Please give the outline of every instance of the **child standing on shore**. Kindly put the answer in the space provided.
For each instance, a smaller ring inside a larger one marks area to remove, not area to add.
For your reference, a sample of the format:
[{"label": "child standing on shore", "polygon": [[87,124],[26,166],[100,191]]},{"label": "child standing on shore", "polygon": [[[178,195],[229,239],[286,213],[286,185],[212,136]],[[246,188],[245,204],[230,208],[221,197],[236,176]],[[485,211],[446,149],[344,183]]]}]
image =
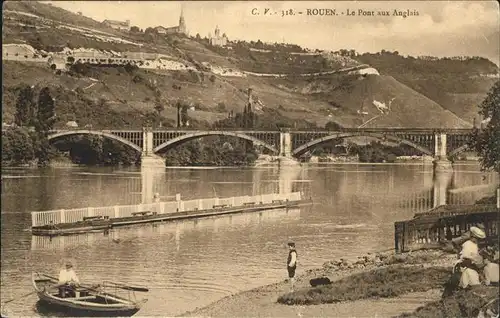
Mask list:
[{"label": "child standing on shore", "polygon": [[288,276],[290,281],[291,289],[292,293],[294,291],[295,273],[297,265],[297,253],[295,247],[295,243],[291,242],[288,243],[289,251],[288,255],[287,264]]}]

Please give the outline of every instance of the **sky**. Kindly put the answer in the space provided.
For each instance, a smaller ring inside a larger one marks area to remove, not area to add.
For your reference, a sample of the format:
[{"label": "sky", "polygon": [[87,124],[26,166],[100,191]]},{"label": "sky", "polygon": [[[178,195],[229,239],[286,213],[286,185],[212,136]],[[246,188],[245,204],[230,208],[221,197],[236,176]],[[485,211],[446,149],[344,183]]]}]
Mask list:
[{"label": "sky", "polygon": [[[499,6],[497,1],[272,1],[101,1],[56,1],[52,4],[74,12],[81,11],[83,15],[96,19],[130,20],[131,24],[142,28],[153,27],[161,25],[167,27],[177,25],[182,6],[188,31],[192,35],[199,33],[202,37],[214,32],[216,25],[232,40],[260,40],[266,42],[283,42],[297,44],[306,48],[331,50],[354,49],[359,52],[377,52],[382,50],[397,51],[401,54],[414,56],[429,55],[441,57],[446,56],[480,56],[488,58],[499,65],[500,53]],[[335,9],[336,15],[312,15],[315,9]],[[394,10],[403,11],[418,12],[418,15],[403,17],[394,15]],[[373,11],[375,15],[359,15],[359,9],[365,12]],[[294,9],[295,15],[282,16],[282,11],[288,12]],[[377,16],[378,11],[388,11],[389,16]],[[347,16],[347,11],[356,13]],[[311,15],[307,14],[309,8]]]}]

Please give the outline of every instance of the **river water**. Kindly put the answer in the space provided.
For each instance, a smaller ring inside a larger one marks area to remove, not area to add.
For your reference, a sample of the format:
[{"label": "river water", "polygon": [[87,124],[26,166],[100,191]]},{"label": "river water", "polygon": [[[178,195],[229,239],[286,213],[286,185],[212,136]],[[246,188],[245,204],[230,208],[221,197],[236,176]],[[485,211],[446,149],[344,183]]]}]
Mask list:
[{"label": "river water", "polygon": [[[415,164],[335,164],[282,169],[276,168],[162,169],[153,173],[133,168],[92,168],[88,167],[36,169],[11,168],[2,170],[1,221],[1,303],[14,299],[3,308],[13,316],[37,315],[37,295],[22,296],[32,291],[31,271],[41,271],[57,275],[62,258],[74,258],[79,279],[90,284],[106,280],[124,281],[149,287],[148,301],[136,316],[173,316],[211,303],[227,295],[286,279],[287,241],[296,241],[299,258],[298,274],[308,269],[319,267],[326,261],[341,257],[353,258],[364,253],[381,251],[393,247],[393,222],[411,218],[415,212],[432,208],[436,185],[431,165]],[[48,238],[32,236],[29,230],[31,223],[30,211],[140,203],[157,191],[166,201],[179,192],[184,199],[264,194],[279,191],[300,191],[313,198],[313,205],[297,209],[268,211],[115,229],[108,234],[94,233],[75,236]],[[457,164],[453,174],[437,186],[451,189],[498,182],[496,175],[481,173],[477,164]],[[461,202],[474,201],[493,188],[481,187],[482,191],[465,192]]]}]

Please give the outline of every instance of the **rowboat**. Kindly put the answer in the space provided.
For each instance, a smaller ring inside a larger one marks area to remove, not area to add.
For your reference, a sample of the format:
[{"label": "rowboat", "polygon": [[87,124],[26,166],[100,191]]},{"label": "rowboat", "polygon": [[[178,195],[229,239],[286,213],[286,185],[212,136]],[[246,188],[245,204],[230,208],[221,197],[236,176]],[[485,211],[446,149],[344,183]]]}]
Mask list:
[{"label": "rowboat", "polygon": [[[45,309],[59,310],[71,316],[130,316],[136,313],[148,299],[137,301],[135,295],[135,291],[148,291],[148,288],[129,286],[123,283],[117,283],[106,281],[102,284],[97,286],[85,286],[71,287],[71,296],[62,297],[57,278],[51,276],[46,274],[34,272],[32,276],[33,287]],[[106,289],[115,292],[110,294]]]}]

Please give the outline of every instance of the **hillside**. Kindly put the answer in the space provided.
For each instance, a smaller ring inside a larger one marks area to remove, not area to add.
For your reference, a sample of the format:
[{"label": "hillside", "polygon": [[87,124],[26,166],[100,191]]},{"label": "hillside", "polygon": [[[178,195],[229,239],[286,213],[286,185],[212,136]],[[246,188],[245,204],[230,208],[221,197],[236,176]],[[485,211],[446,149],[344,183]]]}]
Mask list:
[{"label": "hillside", "polygon": [[[494,63],[486,59],[477,57],[467,58],[461,57],[436,59],[438,58],[424,58],[418,59],[411,57],[405,57],[389,52],[373,54],[364,53],[353,58],[359,61],[368,64],[378,69],[381,74],[391,75],[398,81],[429,98],[471,124],[474,119],[478,120],[478,106],[486,96],[489,90],[498,79],[499,69]],[[406,70],[401,73],[401,69]]]},{"label": "hillside", "polygon": [[[318,77],[300,82],[296,80],[290,81],[286,84],[288,88],[308,95],[316,99],[329,101],[328,113],[332,114],[334,118],[342,118],[341,124],[345,126],[359,126],[367,123],[362,127],[390,127],[399,128],[410,127],[429,128],[440,127],[441,123],[445,123],[457,128],[471,128],[469,124],[449,111],[445,110],[437,103],[397,81],[393,77],[384,75],[379,76],[373,75],[362,76],[356,75],[331,75],[326,77]],[[378,109],[372,101],[376,101],[386,104],[387,109]]]},{"label": "hillside", "polygon": [[[20,58],[9,60],[3,59],[3,122],[13,121],[17,90],[22,85],[50,86],[57,99],[56,108],[59,127],[69,120],[76,120],[81,126],[88,124],[102,128],[140,127],[146,119],[169,126],[174,125],[176,117],[176,105],[178,101],[190,105],[189,116],[193,125],[207,127],[214,122],[227,117],[228,111],[241,112],[247,100],[247,88],[253,88],[254,109],[270,129],[279,122],[298,127],[325,126],[330,120],[346,127],[470,127],[477,110],[473,104],[480,102],[494,80],[482,75],[494,73],[494,69],[483,60],[472,63],[465,61],[455,62],[453,76],[438,76],[446,72],[436,67],[429,72],[426,64],[402,68],[401,63],[410,63],[406,58],[397,58],[399,65],[392,67],[388,56],[374,57],[370,55],[348,56],[307,51],[297,46],[271,45],[260,42],[230,42],[231,49],[211,46],[206,39],[178,35],[164,36],[152,33],[137,33],[114,30],[97,21],[46,4],[31,2],[4,2],[2,39],[4,44],[15,43],[29,45],[42,56],[59,55],[63,57],[79,48],[104,57],[118,56],[126,52],[146,52],[158,54],[159,60],[141,62],[139,68],[128,69],[122,66],[98,65],[72,67],[68,72],[51,71],[49,63],[25,61]],[[159,119],[153,108],[158,102],[166,106]],[[465,78],[471,79],[465,88],[456,87]],[[448,89],[432,90],[434,84]]]}]

